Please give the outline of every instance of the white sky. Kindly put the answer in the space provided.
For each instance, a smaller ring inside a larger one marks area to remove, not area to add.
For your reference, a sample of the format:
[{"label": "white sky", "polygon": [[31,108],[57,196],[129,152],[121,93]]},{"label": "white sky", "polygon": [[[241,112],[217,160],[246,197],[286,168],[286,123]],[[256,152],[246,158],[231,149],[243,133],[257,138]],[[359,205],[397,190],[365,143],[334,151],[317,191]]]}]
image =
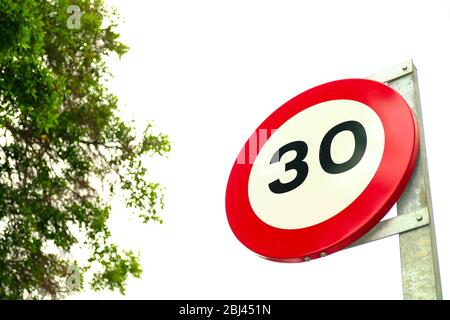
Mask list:
[{"label": "white sky", "polygon": [[[162,214],[166,222],[162,225],[151,224],[143,226],[128,217],[118,204],[111,222],[116,241],[124,247],[140,250],[144,271],[143,279],[129,280],[126,298],[145,299],[402,299],[399,252],[397,236],[334,254],[326,258],[299,264],[280,264],[261,259],[248,250],[234,237],[227,223],[224,205],[226,183],[233,163],[242,145],[261,121],[287,100],[316,85],[341,78],[363,77],[412,58],[419,72],[419,78],[444,297],[448,297],[450,286],[450,253],[447,246],[450,241],[448,206],[448,142],[450,51],[450,9],[447,1],[241,1],[107,0],[117,7],[124,20],[120,32],[131,50],[123,59],[113,64],[113,71],[116,77],[111,86],[128,114],[142,120],[153,120],[159,130],[169,134],[173,148],[168,159],[151,161],[154,177],[166,186],[166,208]],[[123,298],[120,294],[108,292],[94,293],[88,292],[75,296],[82,298]]]}]

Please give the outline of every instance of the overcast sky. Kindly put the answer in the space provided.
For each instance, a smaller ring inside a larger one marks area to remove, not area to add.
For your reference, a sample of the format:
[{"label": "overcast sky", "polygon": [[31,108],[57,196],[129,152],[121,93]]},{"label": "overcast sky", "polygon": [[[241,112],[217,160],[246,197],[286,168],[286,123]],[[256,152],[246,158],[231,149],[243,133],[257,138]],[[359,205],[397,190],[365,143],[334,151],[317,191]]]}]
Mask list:
[{"label": "overcast sky", "polygon": [[[224,204],[226,183],[233,163],[242,145],[259,124],[280,105],[303,91],[322,83],[343,78],[364,77],[412,58],[418,70],[443,287],[445,298],[450,295],[450,252],[447,246],[450,241],[448,199],[449,124],[450,14],[448,1],[268,1],[262,0],[192,1],[107,0],[117,8],[123,19],[120,29],[124,42],[132,48],[123,59],[112,64],[112,70],[116,77],[110,87],[118,96],[127,116],[154,121],[157,128],[170,136],[173,149],[168,159],[150,161],[154,178],[166,186],[166,208],[162,214],[165,224],[143,226],[129,218],[120,204],[116,205],[111,224],[116,241],[124,247],[140,250],[144,271],[142,279],[129,281],[125,298],[142,299],[379,299],[402,299],[398,236],[340,252],[308,263],[282,264],[263,260],[244,247],[235,237],[228,226]],[[76,296],[84,298],[122,298],[121,294],[108,292],[94,293],[88,292]]]}]

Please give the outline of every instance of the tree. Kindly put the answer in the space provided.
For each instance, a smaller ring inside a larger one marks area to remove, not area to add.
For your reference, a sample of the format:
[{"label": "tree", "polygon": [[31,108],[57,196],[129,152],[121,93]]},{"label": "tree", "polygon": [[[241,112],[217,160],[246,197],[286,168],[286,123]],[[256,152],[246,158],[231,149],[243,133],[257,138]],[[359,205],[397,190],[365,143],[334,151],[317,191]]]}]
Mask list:
[{"label": "tree", "polygon": [[[90,285],[95,290],[107,289],[124,291],[128,275],[139,277],[142,271],[137,254],[120,248],[111,241],[111,233],[106,224],[111,213],[110,199],[115,196],[123,196],[127,207],[145,222],[153,220],[161,223],[159,212],[163,205],[161,185],[148,181],[148,169],[143,162],[143,157],[149,155],[163,155],[170,150],[167,135],[153,133],[150,123],[144,132],[140,132],[120,118],[117,97],[106,88],[105,81],[110,75],[105,62],[105,56],[116,54],[121,57],[128,49],[119,39],[119,35],[115,30],[117,26],[117,14],[106,6],[103,0],[0,0],[0,277],[0,299],[40,298],[46,297],[59,298],[70,292],[65,284],[73,269],[80,270],[81,276],[89,270],[95,270]],[[72,255],[73,246],[80,246],[89,251],[90,258],[82,264]],[[80,290],[85,286],[82,276]]]}]

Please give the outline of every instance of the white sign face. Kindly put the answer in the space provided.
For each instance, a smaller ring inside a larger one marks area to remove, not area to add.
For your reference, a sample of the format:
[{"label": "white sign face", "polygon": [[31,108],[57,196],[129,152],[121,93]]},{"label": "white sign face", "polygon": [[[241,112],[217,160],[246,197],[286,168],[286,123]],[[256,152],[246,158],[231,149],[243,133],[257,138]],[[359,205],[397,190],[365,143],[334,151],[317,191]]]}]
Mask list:
[{"label": "white sign face", "polygon": [[[366,188],[376,173],[383,155],[385,143],[385,132],[380,118],[371,108],[360,102],[352,100],[330,100],[310,107],[291,118],[275,131],[260,151],[253,164],[248,183],[248,197],[254,213],[263,221],[271,226],[282,229],[297,229],[309,227],[327,220],[336,215],[353,202]],[[330,162],[333,166],[328,168],[326,164]]]}]

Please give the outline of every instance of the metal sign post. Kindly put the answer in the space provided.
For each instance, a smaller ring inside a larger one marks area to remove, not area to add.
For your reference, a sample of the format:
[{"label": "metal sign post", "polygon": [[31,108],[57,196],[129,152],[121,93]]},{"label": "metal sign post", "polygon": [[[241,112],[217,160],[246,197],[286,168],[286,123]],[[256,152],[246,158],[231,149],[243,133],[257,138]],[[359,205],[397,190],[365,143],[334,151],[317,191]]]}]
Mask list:
[{"label": "metal sign post", "polygon": [[411,60],[371,76],[368,78],[385,83],[399,92],[414,111],[418,124],[420,139],[420,150],[415,170],[404,193],[397,203],[398,216],[381,222],[361,239],[354,243],[351,247],[386,237],[395,234],[399,234],[402,275],[403,291],[404,299],[442,299],[442,293],[432,207],[425,143],[417,75],[417,71]]}]

